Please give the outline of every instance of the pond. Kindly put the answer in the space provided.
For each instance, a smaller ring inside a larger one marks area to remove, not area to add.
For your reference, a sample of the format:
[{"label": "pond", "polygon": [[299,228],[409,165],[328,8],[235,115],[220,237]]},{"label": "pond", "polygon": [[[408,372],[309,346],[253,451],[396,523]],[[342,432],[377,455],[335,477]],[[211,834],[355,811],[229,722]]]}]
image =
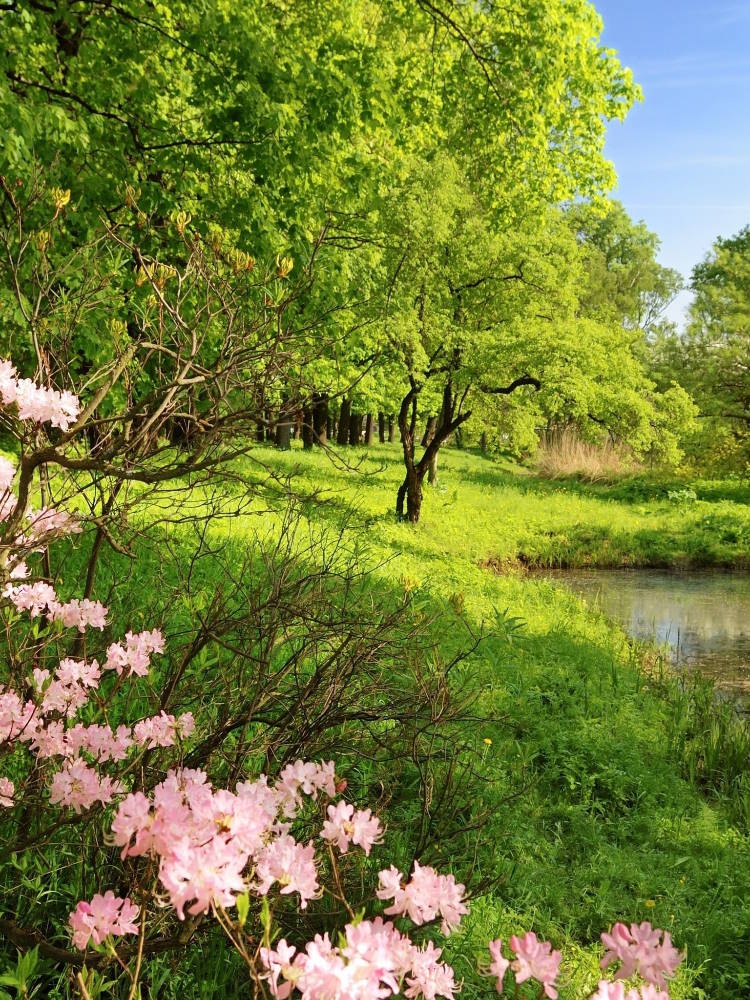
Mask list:
[{"label": "pond", "polygon": [[548,575],[563,582],[575,592],[619,622],[632,637],[651,640],[664,647],[676,668],[696,670],[711,678],[746,711],[750,711],[750,575],[718,572],[673,573],[661,570],[572,570],[552,572]]}]

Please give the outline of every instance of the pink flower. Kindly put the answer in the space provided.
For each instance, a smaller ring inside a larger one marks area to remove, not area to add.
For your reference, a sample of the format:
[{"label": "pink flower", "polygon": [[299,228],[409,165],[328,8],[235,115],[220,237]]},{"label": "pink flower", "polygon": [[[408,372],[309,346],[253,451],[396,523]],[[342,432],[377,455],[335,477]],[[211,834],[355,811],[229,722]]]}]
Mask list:
[{"label": "pink flower", "polygon": [[14,403],[16,399],[17,387],[17,373],[15,368],[9,360],[5,359],[0,359],[0,397],[4,405],[10,405]]},{"label": "pink flower", "polygon": [[33,737],[36,727],[35,723],[36,707],[32,701],[22,702],[15,691],[6,691],[0,694],[0,744],[14,739],[29,740]]},{"label": "pink flower", "polygon": [[205,912],[215,905],[226,908],[235,904],[236,894],[243,892],[246,886],[241,873],[247,861],[247,855],[222,839],[215,837],[202,844],[193,844],[188,837],[183,837],[171,843],[168,854],[162,857],[159,876],[180,919],[184,919],[184,909],[188,902],[193,901],[187,911],[192,915]]},{"label": "pink flower", "polygon": [[0,395],[5,405],[16,404],[19,419],[32,421],[37,423],[48,422],[66,432],[70,425],[77,417],[80,410],[80,404],[76,396],[66,391],[60,392],[54,389],[37,386],[31,379],[19,379],[15,369],[10,362],[3,360],[0,364]]},{"label": "pink flower", "polygon": [[161,653],[164,649],[164,637],[158,629],[134,634],[130,632],[126,633],[125,644],[119,643],[112,643],[107,650],[107,658],[104,665],[105,670],[115,670],[119,674],[125,671],[141,676],[147,676],[150,664],[150,655],[154,653]]},{"label": "pink flower", "polygon": [[14,784],[8,777],[0,777],[0,808],[12,808],[14,803],[13,798],[15,788]]},{"label": "pink flower", "polygon": [[606,949],[605,954],[600,964],[603,970],[613,962],[618,961],[622,964],[615,975],[617,979],[630,978],[637,970],[647,982],[661,987],[665,987],[665,980],[673,976],[682,959],[681,953],[673,946],[669,932],[653,929],[648,921],[639,925],[634,923],[628,928],[624,923],[616,923],[609,932],[602,933],[601,937]]},{"label": "pink flower", "polygon": [[69,917],[69,924],[73,931],[73,942],[76,947],[82,950],[86,948],[90,939],[99,944],[111,935],[139,934],[138,928],[135,923],[139,914],[139,908],[128,898],[115,897],[111,890],[102,895],[96,893],[90,902],[81,901]]},{"label": "pink flower", "polygon": [[510,963],[502,954],[502,943],[501,939],[495,939],[488,944],[491,959],[490,972],[496,979],[496,986],[497,992],[501,994],[503,991],[503,981]]},{"label": "pink flower", "polygon": [[97,801],[106,804],[121,791],[121,785],[110,778],[100,776],[98,772],[79,758],[65,764],[62,769],[53,776],[50,788],[50,803],[72,807],[76,813],[89,808]]},{"label": "pink flower", "polygon": [[638,988],[629,989],[626,994],[624,984],[620,981],[613,982],[605,980],[600,980],[597,992],[591,996],[590,1000],[670,1000],[667,992],[659,990],[651,984],[646,984]]},{"label": "pink flower", "polygon": [[288,834],[283,834],[268,844],[259,854],[256,873],[258,879],[257,892],[262,895],[267,894],[272,884],[278,882],[281,894],[296,892],[300,895],[300,908],[306,908],[308,900],[318,895],[319,889],[312,842],[305,846],[298,843]]},{"label": "pink flower", "polygon": [[[275,950],[264,947],[260,948],[260,958],[267,971],[263,978],[269,982],[269,991],[276,1000],[285,1000],[290,995],[301,972],[301,968],[293,966],[293,961],[296,951],[295,947],[288,945],[286,940],[282,938],[278,942]],[[283,976],[286,981],[279,984],[279,976]]]},{"label": "pink flower", "polygon": [[185,713],[177,719],[173,716],[162,711],[159,715],[142,720],[133,726],[133,736],[136,743],[147,748],[162,747],[168,747],[174,745],[178,739],[188,736],[193,732],[195,724],[192,713]]},{"label": "pink flower", "polygon": [[56,593],[50,585],[43,582],[38,582],[31,584],[7,585],[3,595],[8,598],[19,612],[28,611],[32,618],[38,617],[43,613],[50,615],[60,606]]},{"label": "pink flower", "polygon": [[53,609],[51,615],[53,620],[62,622],[65,627],[76,627],[79,632],[83,632],[90,626],[101,630],[105,627],[108,609],[99,602],[86,599],[74,599]]},{"label": "pink flower", "polygon": [[414,924],[420,925],[434,919],[439,914],[442,918],[441,931],[448,935],[459,923],[461,918],[468,910],[463,901],[464,885],[456,883],[454,875],[439,875],[433,868],[415,863],[411,879],[406,885],[402,885],[403,877],[395,867],[379,872],[380,887],[376,894],[380,900],[394,899],[393,905],[384,911],[389,915],[408,915]]},{"label": "pink flower", "polygon": [[344,802],[340,802],[335,805],[329,805],[327,809],[328,818],[321,829],[320,836],[331,843],[336,843],[341,853],[347,853],[350,841],[362,848],[368,856],[372,847],[382,835],[382,828],[378,819],[372,815],[371,810],[354,810],[353,806]]},{"label": "pink flower", "polygon": [[561,952],[552,950],[551,942],[539,942],[534,932],[527,932],[523,937],[511,936],[510,945],[517,955],[517,960],[512,963],[512,968],[515,974],[516,982],[521,983],[530,978],[534,979],[543,984],[545,995],[552,1000],[556,1000],[558,994],[554,986],[561,959]]},{"label": "pink flower", "polygon": [[406,978],[407,988],[403,994],[410,1000],[422,996],[427,1000],[434,1000],[438,995],[453,1000],[457,987],[454,980],[454,972],[451,967],[438,961],[442,949],[435,948],[432,942],[428,942],[422,949],[415,948],[412,960],[411,975]]},{"label": "pink flower", "polygon": [[0,456],[0,492],[5,492],[10,488],[16,469],[12,462],[3,456]]},{"label": "pink flower", "polygon": [[66,735],[66,744],[71,755],[77,755],[82,749],[90,752],[99,762],[124,760],[133,743],[129,728],[124,725],[119,726],[116,733],[107,725],[96,725],[86,726],[78,725],[69,730]]},{"label": "pink flower", "polygon": [[319,764],[298,760],[283,769],[276,784],[277,789],[281,797],[285,814],[290,818],[294,817],[301,804],[301,793],[316,798],[319,791],[323,791],[331,797],[336,794],[334,766],[332,762],[325,764]]},{"label": "pink flower", "polygon": [[153,839],[150,832],[153,820],[149,800],[140,792],[136,792],[127,795],[120,803],[111,826],[113,836],[112,841],[116,846],[122,847],[121,857],[124,858],[128,855],[137,856],[147,853],[152,847]]},{"label": "pink flower", "polygon": [[27,515],[29,526],[29,539],[36,543],[44,541],[49,542],[53,536],[82,532],[82,527],[77,519],[68,513],[54,508],[45,507],[36,512],[29,511]]}]

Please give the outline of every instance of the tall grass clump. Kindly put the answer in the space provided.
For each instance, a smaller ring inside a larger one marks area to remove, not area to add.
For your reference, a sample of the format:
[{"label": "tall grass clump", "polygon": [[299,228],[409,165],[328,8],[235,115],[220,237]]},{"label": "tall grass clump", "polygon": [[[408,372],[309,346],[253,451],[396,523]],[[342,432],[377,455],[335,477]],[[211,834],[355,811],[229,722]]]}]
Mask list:
[{"label": "tall grass clump", "polygon": [[577,477],[589,482],[612,480],[634,471],[635,465],[631,452],[623,445],[608,439],[602,442],[590,442],[581,439],[575,429],[566,428],[546,433],[541,439],[534,460],[537,472],[547,478]]}]

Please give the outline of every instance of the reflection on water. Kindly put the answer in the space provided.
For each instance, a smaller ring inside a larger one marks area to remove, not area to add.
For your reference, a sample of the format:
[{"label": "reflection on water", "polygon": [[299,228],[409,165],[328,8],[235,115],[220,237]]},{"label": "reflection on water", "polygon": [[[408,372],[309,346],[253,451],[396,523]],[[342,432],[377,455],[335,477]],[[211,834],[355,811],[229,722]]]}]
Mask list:
[{"label": "reflection on water", "polygon": [[550,573],[591,603],[596,603],[605,614],[619,621],[631,637],[650,639],[667,648],[674,663],[681,668],[696,669],[709,676],[743,703],[743,707],[750,708],[750,575],[712,572],[678,574],[655,570],[575,570]]}]

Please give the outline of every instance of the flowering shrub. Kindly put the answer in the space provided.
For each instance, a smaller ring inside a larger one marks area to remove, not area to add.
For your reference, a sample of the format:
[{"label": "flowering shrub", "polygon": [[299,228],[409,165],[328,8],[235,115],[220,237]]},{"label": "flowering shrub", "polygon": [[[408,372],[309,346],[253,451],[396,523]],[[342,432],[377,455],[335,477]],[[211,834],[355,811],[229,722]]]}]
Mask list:
[{"label": "flowering shrub", "polygon": [[[165,642],[160,630],[127,632],[122,641],[110,643],[100,661],[86,654],[88,632],[106,627],[109,609],[92,599],[62,601],[49,582],[32,578],[26,557],[78,526],[70,516],[57,510],[18,510],[12,463],[0,463],[3,490],[0,506],[9,522],[23,525],[5,540],[5,600],[13,612],[11,626],[26,643],[26,673],[11,663],[10,682],[0,686],[0,810],[16,810],[20,834],[27,802],[45,796],[59,814],[48,829],[107,807],[110,844],[119,848],[123,879],[133,881],[128,896],[117,896],[111,888],[79,902],[68,918],[72,942],[89,963],[102,952],[118,962],[131,979],[134,998],[149,927],[163,922],[165,903],[182,924],[214,918],[247,964],[253,982],[278,1000],[299,993],[304,1000],[382,1000],[391,995],[453,1000],[460,985],[433,940],[413,941],[408,930],[439,922],[441,934],[450,936],[468,911],[465,886],[416,860],[408,877],[394,866],[381,868],[371,901],[383,914],[355,913],[343,887],[339,859],[359,848],[367,858],[385,834],[379,817],[338,797],[346,782],[337,781],[334,763],[290,762],[274,780],[264,774],[216,788],[205,771],[184,765],[183,757],[196,725],[191,711],[175,716],[164,711],[116,726],[108,721],[114,702],[148,678],[152,657],[164,654]],[[642,925],[617,924],[601,937],[606,949],[601,968],[619,963],[614,981],[603,979],[593,1000],[668,1000],[666,985],[682,958],[667,933]],[[509,938],[513,959],[504,957],[500,939],[490,942],[488,973],[502,994],[512,975],[516,997],[526,981],[538,985],[538,996],[556,1000],[561,954],[531,932]],[[21,381],[7,362],[0,362],[0,399],[23,419],[66,428],[80,410],[77,399]],[[336,937],[327,932],[295,945],[280,937],[272,908],[276,897],[290,897],[300,911],[325,894],[347,910],[351,918]],[[161,781],[149,788],[138,779],[146,758],[158,748],[174,753]],[[80,634],[82,655],[55,659],[55,640],[65,629]],[[80,971],[76,980],[82,996],[90,997],[91,982]],[[626,991],[621,980],[635,976],[644,981]],[[301,825],[309,832],[304,842],[296,836]],[[134,937],[138,943],[129,946],[116,939]]]}]

